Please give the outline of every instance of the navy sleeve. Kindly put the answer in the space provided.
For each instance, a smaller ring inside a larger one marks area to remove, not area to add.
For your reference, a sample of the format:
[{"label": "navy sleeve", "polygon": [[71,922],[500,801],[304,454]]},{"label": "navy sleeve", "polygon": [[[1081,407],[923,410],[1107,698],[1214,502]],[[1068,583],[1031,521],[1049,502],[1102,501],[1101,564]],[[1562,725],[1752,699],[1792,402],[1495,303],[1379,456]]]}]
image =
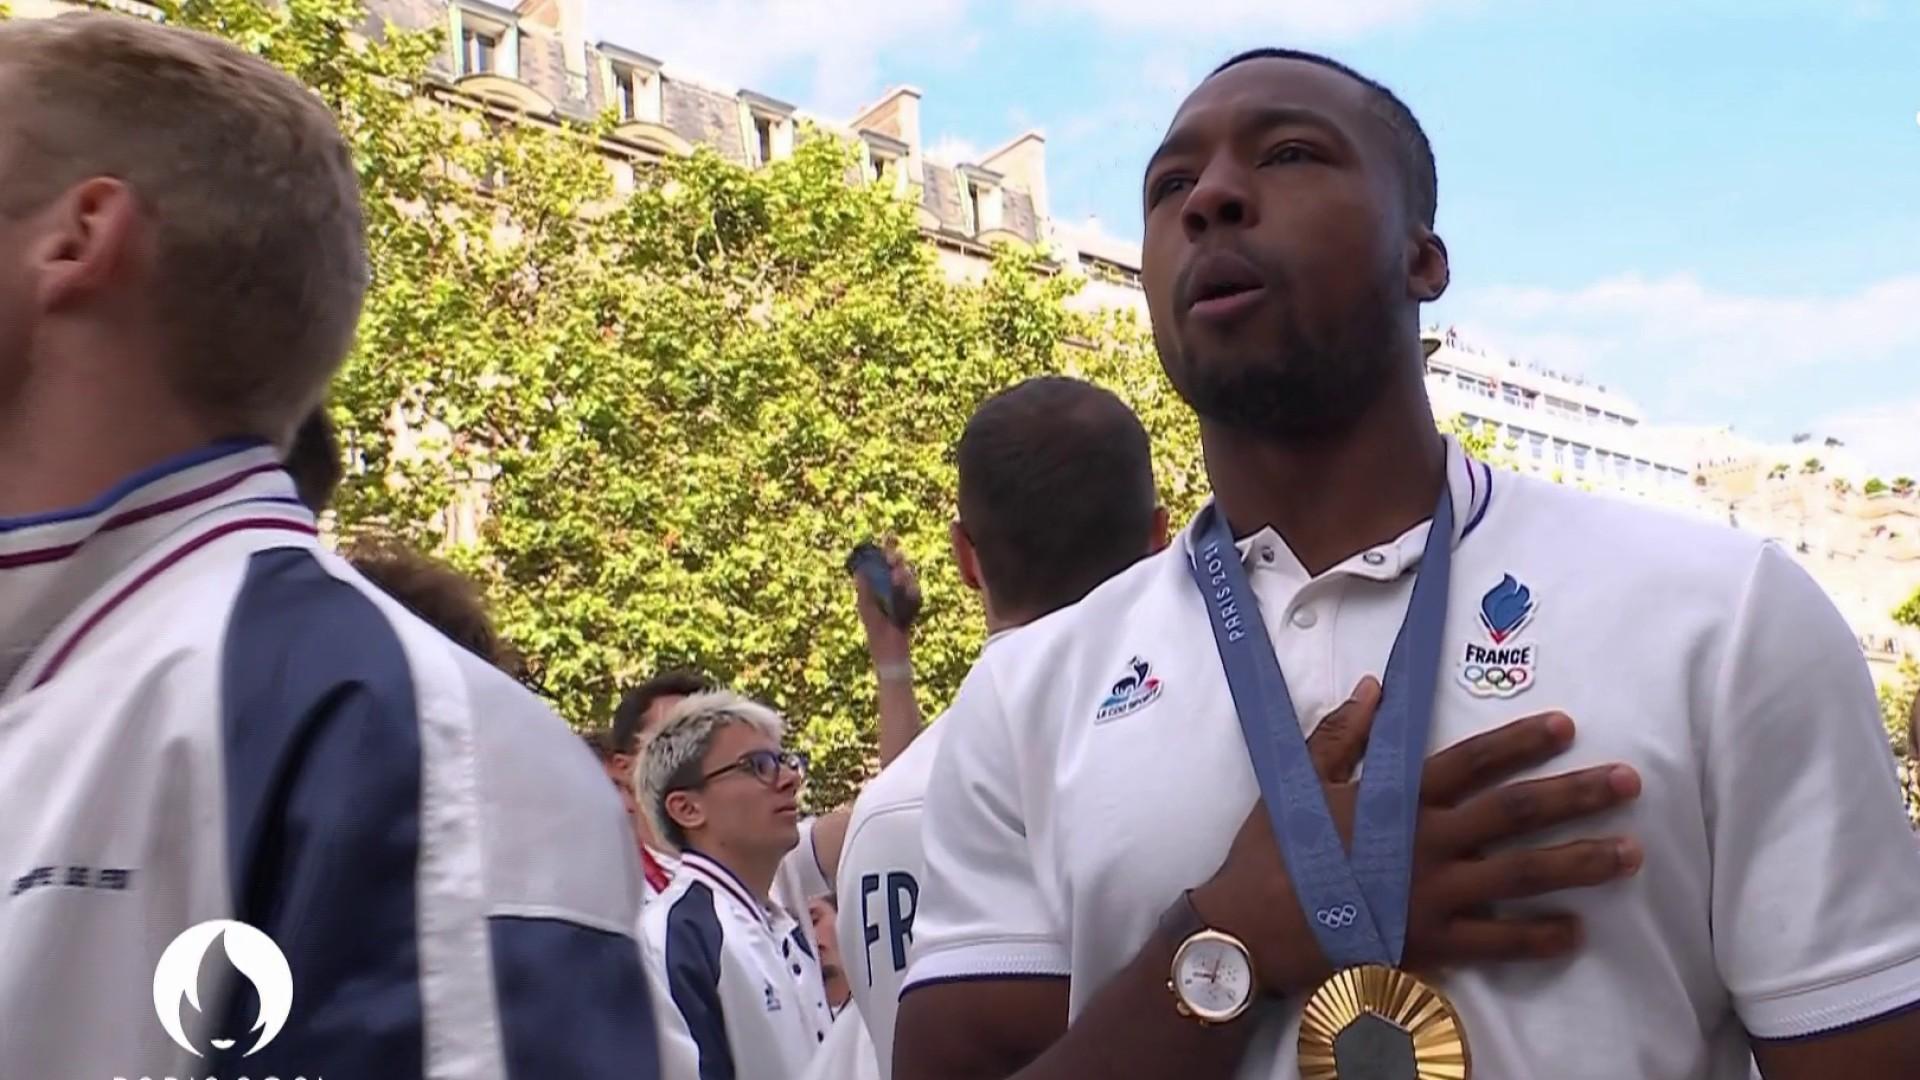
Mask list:
[{"label": "navy sleeve", "polygon": [[421,751],[412,678],[400,641],[382,612],[353,586],[332,577],[306,549],[276,549],[255,554],[229,626],[222,678],[230,874],[236,918],[265,932],[286,956],[293,980],[293,1004],[285,1029],[255,1054],[250,1030],[261,1006],[245,979],[226,1006],[226,1034],[237,1042],[208,1063],[217,1075],[341,1076],[365,1080],[413,1080],[424,1073],[423,1009],[419,983],[415,883],[420,833]]},{"label": "navy sleeve", "polygon": [[[420,859],[422,755],[414,682],[401,641],[385,613],[353,584],[334,578],[307,549],[279,549],[254,554],[228,628],[223,658],[222,699],[229,865],[235,919],[256,926],[277,944],[291,972],[293,995],[285,1026],[255,1053],[255,1019],[266,1015],[250,980],[240,978],[230,999],[216,1008],[228,1046],[211,1055],[209,1076],[348,1076],[362,1080],[417,1080],[427,1068],[415,884]],[[489,918],[486,957],[474,957],[475,975],[491,968],[499,1038],[509,1080],[654,1080],[658,1075],[655,1034],[638,944],[629,936],[556,918]],[[446,1043],[483,1061],[492,1058],[496,1035],[490,1031],[440,1033]]]},{"label": "navy sleeve", "polygon": [[736,1070],[724,1024],[724,1014],[719,992],[721,932],[711,892],[702,884],[692,884],[670,911],[664,949],[669,993],[695,1043],[699,1059],[699,1080],[735,1080]]},{"label": "navy sleeve", "polygon": [[553,919],[495,917],[489,921],[494,973],[509,1075],[514,1080],[548,1080],[552,1078],[647,1080],[657,1076],[658,1053],[638,944],[632,938]]}]

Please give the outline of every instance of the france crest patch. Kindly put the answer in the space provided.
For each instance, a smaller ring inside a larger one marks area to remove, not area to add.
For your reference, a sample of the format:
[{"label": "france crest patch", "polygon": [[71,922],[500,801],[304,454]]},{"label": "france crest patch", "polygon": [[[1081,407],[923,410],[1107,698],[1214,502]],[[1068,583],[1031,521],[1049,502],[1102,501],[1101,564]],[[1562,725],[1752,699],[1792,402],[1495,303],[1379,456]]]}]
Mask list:
[{"label": "france crest patch", "polygon": [[1530,589],[1510,573],[1482,596],[1478,621],[1487,636],[1487,642],[1468,642],[1463,647],[1459,665],[1459,677],[1463,686],[1477,697],[1510,698],[1530,687],[1536,679],[1537,645],[1517,643],[1515,639],[1530,623],[1537,608]]}]

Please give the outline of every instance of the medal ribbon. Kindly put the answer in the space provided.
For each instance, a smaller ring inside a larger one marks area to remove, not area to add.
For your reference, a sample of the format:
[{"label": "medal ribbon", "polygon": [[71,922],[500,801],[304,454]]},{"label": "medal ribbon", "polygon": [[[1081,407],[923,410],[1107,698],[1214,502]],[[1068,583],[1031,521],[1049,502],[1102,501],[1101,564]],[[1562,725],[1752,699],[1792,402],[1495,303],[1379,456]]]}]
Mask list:
[{"label": "medal ribbon", "polygon": [[1398,965],[1404,950],[1418,793],[1430,729],[1447,608],[1454,519],[1451,492],[1444,486],[1431,523],[1406,617],[1392,647],[1360,779],[1351,855],[1343,845],[1323,793],[1284,677],[1228,524],[1213,503],[1203,509],[1193,528],[1192,577],[1208,609],[1214,637],[1257,780],[1294,890],[1328,961],[1337,969],[1366,964]]}]

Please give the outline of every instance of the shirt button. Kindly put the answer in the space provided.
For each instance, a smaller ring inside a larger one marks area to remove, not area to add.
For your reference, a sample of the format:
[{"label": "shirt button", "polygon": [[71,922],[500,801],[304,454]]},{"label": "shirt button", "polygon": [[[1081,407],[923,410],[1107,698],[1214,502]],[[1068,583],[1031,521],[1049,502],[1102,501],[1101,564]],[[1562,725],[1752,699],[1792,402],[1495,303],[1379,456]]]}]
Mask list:
[{"label": "shirt button", "polygon": [[803,974],[803,969],[800,965],[796,964],[792,966],[792,974],[799,975]]},{"label": "shirt button", "polygon": [[1263,546],[1260,551],[1260,558],[1263,563],[1272,564],[1275,560],[1275,552],[1270,546]]},{"label": "shirt button", "polygon": [[1363,562],[1370,566],[1377,567],[1383,565],[1386,561],[1386,556],[1380,552],[1376,551],[1368,551],[1363,556]]},{"label": "shirt button", "polygon": [[1290,621],[1297,628],[1303,630],[1310,629],[1317,624],[1317,616],[1311,608],[1303,607],[1294,611]]}]

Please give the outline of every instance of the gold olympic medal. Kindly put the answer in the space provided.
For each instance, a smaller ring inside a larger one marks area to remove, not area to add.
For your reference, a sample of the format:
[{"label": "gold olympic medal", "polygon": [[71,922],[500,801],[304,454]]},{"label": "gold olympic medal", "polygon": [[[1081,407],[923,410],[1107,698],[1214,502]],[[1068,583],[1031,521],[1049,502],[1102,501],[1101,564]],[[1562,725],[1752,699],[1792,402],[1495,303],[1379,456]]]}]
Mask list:
[{"label": "gold olympic medal", "polygon": [[1441,991],[1409,973],[1379,964],[1343,969],[1316,989],[1304,1008],[1298,1042],[1298,1060],[1302,1080],[1467,1080],[1471,1075],[1471,1059],[1465,1032],[1455,1007]]}]

